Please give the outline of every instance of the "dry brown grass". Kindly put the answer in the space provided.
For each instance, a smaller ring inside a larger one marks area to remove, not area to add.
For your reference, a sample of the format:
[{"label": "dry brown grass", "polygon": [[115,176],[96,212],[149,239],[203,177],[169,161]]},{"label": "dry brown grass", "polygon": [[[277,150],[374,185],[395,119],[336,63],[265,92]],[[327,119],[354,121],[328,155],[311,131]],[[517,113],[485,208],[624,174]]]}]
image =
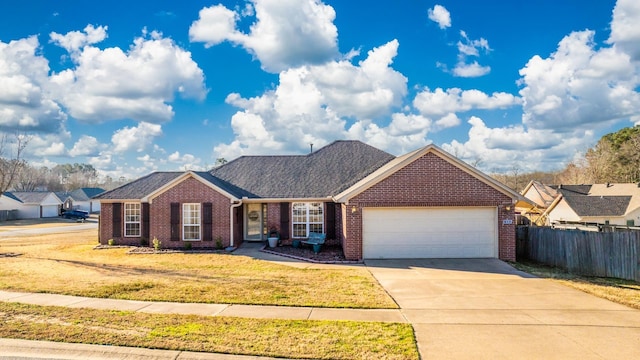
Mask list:
[{"label": "dry brown grass", "polygon": [[608,300],[638,309],[640,309],[640,283],[632,281],[613,278],[587,277],[568,273],[560,269],[530,262],[519,262],[513,264],[516,268],[540,277],[549,278],[562,284]]},{"label": "dry brown grass", "polygon": [[0,257],[0,289],[31,292],[42,292],[106,298],[161,301],[248,304],[330,307],[373,308],[398,308],[394,302],[364,268],[349,268],[333,270],[298,269],[237,255],[221,254],[161,254],[129,255],[126,248],[116,248],[104,250],[94,250],[97,240],[96,230],[89,230],[39,236],[23,236],[0,240],[0,253],[20,253],[18,257]]},{"label": "dry brown grass", "polygon": [[178,350],[293,358],[320,359],[419,359],[413,331],[410,324],[340,321],[302,321],[251,319],[181,315],[162,315],[127,312],[40,306],[0,302],[0,337],[126,346]]}]

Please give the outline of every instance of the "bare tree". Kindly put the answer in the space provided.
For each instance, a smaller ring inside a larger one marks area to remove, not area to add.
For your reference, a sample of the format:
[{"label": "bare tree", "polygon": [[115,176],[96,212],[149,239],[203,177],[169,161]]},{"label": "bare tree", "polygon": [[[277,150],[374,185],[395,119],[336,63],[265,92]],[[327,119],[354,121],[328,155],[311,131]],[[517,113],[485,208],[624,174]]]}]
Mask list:
[{"label": "bare tree", "polygon": [[25,149],[30,139],[30,137],[20,133],[16,133],[12,136],[5,133],[0,138],[0,195],[9,190],[17,179],[26,164],[23,158]]}]

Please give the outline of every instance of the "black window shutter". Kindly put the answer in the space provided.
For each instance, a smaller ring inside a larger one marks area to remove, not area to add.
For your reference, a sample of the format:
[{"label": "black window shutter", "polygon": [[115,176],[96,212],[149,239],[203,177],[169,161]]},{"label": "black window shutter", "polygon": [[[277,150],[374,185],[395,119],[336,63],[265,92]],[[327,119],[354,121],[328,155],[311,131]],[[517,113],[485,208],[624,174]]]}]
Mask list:
[{"label": "black window shutter", "polygon": [[171,209],[171,234],[170,241],[176,241],[180,240],[180,203],[170,203]]},{"label": "black window shutter", "polygon": [[335,207],[336,209],[335,203],[331,202],[325,202],[325,231],[327,239],[336,239],[335,232]]},{"label": "black window shutter", "polygon": [[213,241],[212,226],[213,221],[212,216],[212,203],[208,202],[203,204],[202,214],[203,230],[203,241]]},{"label": "black window shutter", "polygon": [[149,224],[150,210],[149,203],[142,203],[141,213],[142,221],[142,230],[141,234],[142,238],[149,240],[150,228]]},{"label": "black window shutter", "polygon": [[113,203],[112,224],[113,222],[113,232],[112,236],[115,238],[121,237],[122,235],[122,203]]},{"label": "black window shutter", "polygon": [[289,219],[290,211],[290,204],[287,202],[280,202],[280,235],[281,239],[289,239],[289,235],[290,223]]}]

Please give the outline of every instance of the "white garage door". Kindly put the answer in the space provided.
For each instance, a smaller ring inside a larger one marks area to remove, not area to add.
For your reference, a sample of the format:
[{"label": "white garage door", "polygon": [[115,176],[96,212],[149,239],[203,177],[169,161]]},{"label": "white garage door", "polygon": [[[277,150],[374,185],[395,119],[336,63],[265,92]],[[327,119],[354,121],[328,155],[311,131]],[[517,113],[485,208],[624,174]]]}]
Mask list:
[{"label": "white garage door", "polygon": [[58,215],[58,206],[56,205],[43,205],[42,208],[42,217],[44,218],[57,217]]},{"label": "white garage door", "polygon": [[384,258],[490,258],[497,257],[497,252],[496,208],[488,207],[457,207],[453,208],[363,208],[363,257],[367,259]]}]

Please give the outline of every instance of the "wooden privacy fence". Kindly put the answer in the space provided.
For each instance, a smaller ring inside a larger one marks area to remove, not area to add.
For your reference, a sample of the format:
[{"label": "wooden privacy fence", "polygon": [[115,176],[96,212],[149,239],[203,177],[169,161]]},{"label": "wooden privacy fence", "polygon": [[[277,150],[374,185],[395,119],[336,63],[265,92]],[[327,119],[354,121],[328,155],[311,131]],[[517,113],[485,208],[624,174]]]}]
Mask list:
[{"label": "wooden privacy fence", "polygon": [[574,230],[558,230],[546,227],[528,227],[528,231],[519,230],[517,235],[526,237],[522,245],[522,238],[517,239],[523,256],[537,262],[565,269],[571,273],[589,276],[610,277],[640,281],[640,231],[598,232],[593,232]]}]

